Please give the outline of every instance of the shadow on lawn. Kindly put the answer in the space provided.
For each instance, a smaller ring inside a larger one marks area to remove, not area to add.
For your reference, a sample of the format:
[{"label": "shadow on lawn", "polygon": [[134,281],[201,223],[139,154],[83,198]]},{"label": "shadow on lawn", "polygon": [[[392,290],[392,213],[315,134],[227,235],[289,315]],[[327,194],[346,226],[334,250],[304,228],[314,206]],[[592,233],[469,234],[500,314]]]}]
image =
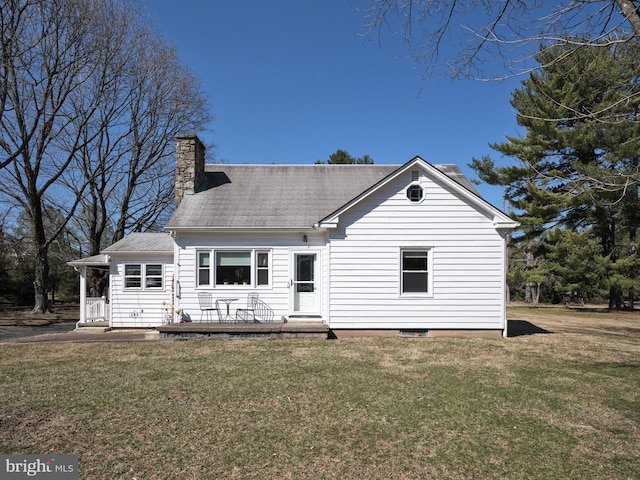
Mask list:
[{"label": "shadow on lawn", "polygon": [[553,332],[539,327],[525,320],[508,320],[508,326],[507,331],[508,333],[508,337],[514,337],[527,335],[540,334],[549,334]]}]

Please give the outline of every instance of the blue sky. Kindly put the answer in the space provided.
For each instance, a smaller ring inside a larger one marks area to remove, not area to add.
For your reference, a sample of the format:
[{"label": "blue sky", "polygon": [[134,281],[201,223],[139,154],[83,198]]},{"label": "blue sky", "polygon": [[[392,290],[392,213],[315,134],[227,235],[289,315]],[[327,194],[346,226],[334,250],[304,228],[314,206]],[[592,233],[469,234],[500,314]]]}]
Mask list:
[{"label": "blue sky", "polygon": [[[472,158],[490,154],[498,163],[507,162],[487,145],[503,141],[506,135],[518,135],[514,111],[509,102],[513,90],[519,86],[519,79],[501,82],[453,81],[436,73],[426,84],[420,82],[420,67],[411,60],[397,58],[401,52],[398,40],[388,36],[383,38],[382,45],[362,37],[364,14],[355,9],[366,4],[360,0],[246,0],[240,1],[146,0],[147,12],[168,41],[176,46],[180,56],[201,80],[203,88],[211,96],[211,108],[214,115],[213,132],[197,132],[204,141],[217,144],[216,159],[229,163],[284,163],[307,164],[326,159],[339,148],[355,156],[370,155],[377,164],[402,164],[417,155],[432,163],[456,163],[470,179],[474,174],[467,166]],[[486,199],[498,207],[502,207],[500,188],[482,185],[477,188]]]}]

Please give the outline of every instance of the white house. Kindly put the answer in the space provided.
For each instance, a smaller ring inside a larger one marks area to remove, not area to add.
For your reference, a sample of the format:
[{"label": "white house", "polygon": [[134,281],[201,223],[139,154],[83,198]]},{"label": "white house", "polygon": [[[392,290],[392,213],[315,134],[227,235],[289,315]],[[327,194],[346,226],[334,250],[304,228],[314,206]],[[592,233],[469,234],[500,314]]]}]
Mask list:
[{"label": "white house", "polygon": [[[229,308],[243,307],[248,294],[255,293],[273,309],[276,319],[285,318],[291,321],[322,321],[339,337],[352,334],[399,335],[506,334],[505,300],[506,236],[518,223],[480,197],[455,165],[433,165],[417,156],[403,165],[204,165],[204,148],[196,135],[177,136],[176,187],[176,211],[166,226],[167,234],[133,234],[105,250],[100,260],[110,268],[110,325],[114,327],[159,326],[178,308],[188,312],[195,321],[201,316],[198,293],[209,292],[214,299],[239,299]],[[72,264],[82,272],[83,260]]]}]

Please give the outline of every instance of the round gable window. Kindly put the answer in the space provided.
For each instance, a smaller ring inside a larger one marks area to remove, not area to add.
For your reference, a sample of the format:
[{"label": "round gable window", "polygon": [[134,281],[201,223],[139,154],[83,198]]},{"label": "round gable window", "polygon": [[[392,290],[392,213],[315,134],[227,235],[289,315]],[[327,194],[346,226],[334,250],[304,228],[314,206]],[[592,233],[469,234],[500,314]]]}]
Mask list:
[{"label": "round gable window", "polygon": [[419,185],[411,185],[407,190],[407,198],[412,202],[419,202],[422,200],[423,196],[423,190],[421,186]]}]

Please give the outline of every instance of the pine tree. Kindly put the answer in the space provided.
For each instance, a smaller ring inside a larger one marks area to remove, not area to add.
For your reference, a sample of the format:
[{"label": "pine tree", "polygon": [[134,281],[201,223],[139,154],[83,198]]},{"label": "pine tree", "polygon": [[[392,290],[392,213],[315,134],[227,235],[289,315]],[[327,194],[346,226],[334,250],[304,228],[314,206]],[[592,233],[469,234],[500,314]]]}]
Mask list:
[{"label": "pine tree", "polygon": [[[469,164],[485,182],[505,186],[505,196],[522,225],[521,235],[515,240],[530,246],[527,252],[539,256],[548,231],[552,227],[568,228],[577,232],[589,228],[598,240],[603,255],[611,261],[611,269],[622,257],[637,256],[636,233],[639,223],[638,200],[640,137],[640,45],[630,42],[616,47],[586,47],[562,60],[562,45],[541,51],[537,58],[544,67],[522,82],[522,87],[514,92],[511,103],[516,110],[518,124],[526,129],[525,137],[507,137],[507,142],[492,144],[492,148],[506,156],[517,159],[518,165],[497,168],[489,156]],[[621,307],[623,282],[631,290],[633,282],[612,281],[610,293],[610,307]],[[618,240],[624,235],[629,239],[626,248],[622,248]]]}]

